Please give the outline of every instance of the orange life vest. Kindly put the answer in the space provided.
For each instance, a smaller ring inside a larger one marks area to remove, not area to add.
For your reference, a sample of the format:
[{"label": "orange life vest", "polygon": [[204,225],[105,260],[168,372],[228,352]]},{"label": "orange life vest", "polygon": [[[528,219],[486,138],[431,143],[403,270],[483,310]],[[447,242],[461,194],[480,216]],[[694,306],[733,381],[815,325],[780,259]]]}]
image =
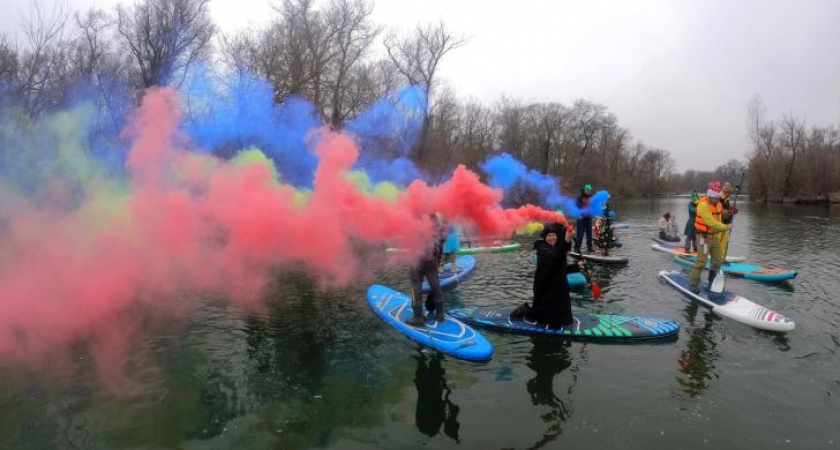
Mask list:
[{"label": "orange life vest", "polygon": [[[718,202],[717,205],[713,205],[705,195],[697,203],[698,207],[695,216],[695,228],[697,233],[709,233],[710,229],[702,219],[699,213],[699,203],[706,203],[710,210],[714,220],[720,222],[721,220],[723,208],[721,202]],[[717,231],[712,231],[710,232],[714,233]]]}]

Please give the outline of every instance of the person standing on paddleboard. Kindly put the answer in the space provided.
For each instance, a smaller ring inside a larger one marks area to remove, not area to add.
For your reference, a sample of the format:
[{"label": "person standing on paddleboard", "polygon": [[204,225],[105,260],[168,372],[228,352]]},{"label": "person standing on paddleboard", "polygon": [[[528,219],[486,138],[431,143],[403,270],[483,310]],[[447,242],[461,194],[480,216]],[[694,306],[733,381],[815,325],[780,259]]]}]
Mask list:
[{"label": "person standing on paddleboard", "polygon": [[[731,224],[735,215],[738,211],[738,209],[730,204],[731,196],[734,192],[732,185],[728,182],[725,182],[722,189],[722,195],[721,202],[723,211],[722,216],[722,222],[727,225]],[[721,253],[726,256],[728,247],[730,234],[729,229],[721,234]]]},{"label": "person standing on paddleboard", "polygon": [[513,318],[524,318],[529,321],[535,321],[556,328],[574,323],[571,307],[570,290],[567,278],[568,272],[577,272],[581,270],[584,263],[582,259],[576,264],[567,265],[566,255],[570,252],[574,229],[563,225],[553,224],[545,227],[541,234],[542,239],[535,242],[534,246],[537,256],[537,263],[533,283],[533,289],[534,297],[531,307],[526,304],[516,308],[512,314]]},{"label": "person standing on paddleboard", "polygon": [[697,248],[695,222],[697,208],[697,204],[700,198],[699,194],[697,192],[693,192],[688,207],[688,218],[685,226],[684,233],[686,237],[684,247],[685,253],[697,252]]},{"label": "person standing on paddleboard", "polygon": [[[587,253],[592,253],[593,251],[592,228],[593,224],[591,215],[587,213],[581,213],[576,222],[577,231],[575,249],[576,253],[581,253],[581,245],[584,233],[586,236]],[[592,186],[586,183],[577,199],[576,206],[581,210],[585,210],[589,208],[591,201]]]},{"label": "person standing on paddleboard", "polygon": [[699,293],[699,284],[702,272],[706,266],[708,256],[711,255],[711,267],[709,273],[709,286],[711,286],[723,262],[723,256],[720,239],[724,231],[728,231],[731,225],[727,225],[722,222],[723,207],[721,203],[722,189],[719,181],[711,181],[709,186],[707,194],[698,201],[695,219],[695,226],[698,242],[698,250],[697,259],[692,268],[690,283],[690,290],[694,293]]},{"label": "person standing on paddleboard", "polygon": [[458,230],[454,224],[448,224],[448,233],[446,236],[443,246],[443,250],[444,260],[450,263],[450,272],[455,273],[461,271],[457,264],[457,252],[460,251],[460,240]]},{"label": "person standing on paddleboard", "polygon": [[435,322],[444,322],[444,299],[440,284],[438,268],[442,261],[443,253],[443,245],[447,230],[438,215],[430,214],[433,228],[432,240],[416,262],[410,268],[409,275],[412,292],[412,306],[413,316],[406,320],[406,324],[413,326],[425,326],[425,319],[422,290],[422,285],[424,277],[428,281],[430,288],[426,304],[435,308],[427,308],[435,313]]}]

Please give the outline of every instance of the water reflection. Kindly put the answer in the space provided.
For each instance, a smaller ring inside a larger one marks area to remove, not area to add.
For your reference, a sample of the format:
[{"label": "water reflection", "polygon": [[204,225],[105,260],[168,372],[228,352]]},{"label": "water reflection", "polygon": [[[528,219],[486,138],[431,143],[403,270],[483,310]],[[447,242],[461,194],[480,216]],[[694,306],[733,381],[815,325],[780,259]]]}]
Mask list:
[{"label": "water reflection", "polygon": [[431,355],[427,355],[420,351],[416,358],[417,364],[414,381],[418,396],[415,417],[415,423],[418,430],[425,435],[432,437],[440,433],[442,426],[444,434],[457,442],[460,442],[459,433],[460,425],[458,421],[459,407],[450,400],[452,392],[446,383],[445,372],[441,365],[442,356],[436,352]]},{"label": "water reflection", "polygon": [[571,398],[572,391],[577,381],[577,367],[573,368],[568,373],[572,376],[566,387],[555,391],[554,382],[557,377],[572,366],[572,361],[569,350],[571,343],[567,341],[561,341],[534,336],[532,349],[527,360],[527,366],[536,374],[525,383],[533,405],[549,407],[549,411],[539,416],[548,426],[542,438],[528,449],[538,449],[555,440],[563,431],[562,424],[571,416],[573,409]]},{"label": "water reflection", "polygon": [[698,397],[709,387],[709,381],[717,376],[714,371],[716,362],[719,357],[713,327],[717,318],[710,312],[704,310],[702,324],[697,324],[698,305],[691,303],[684,308],[685,326],[682,328],[688,332],[689,337],[686,341],[686,347],[680,354],[678,360],[680,372],[686,376],[677,378],[677,382],[681,390],[691,397]]}]

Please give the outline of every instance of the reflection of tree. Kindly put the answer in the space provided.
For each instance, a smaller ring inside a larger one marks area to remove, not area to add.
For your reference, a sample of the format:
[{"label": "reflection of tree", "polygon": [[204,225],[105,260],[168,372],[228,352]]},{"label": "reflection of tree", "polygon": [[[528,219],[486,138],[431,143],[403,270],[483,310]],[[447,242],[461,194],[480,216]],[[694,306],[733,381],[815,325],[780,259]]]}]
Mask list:
[{"label": "reflection of tree", "polygon": [[554,385],[555,377],[571,367],[571,358],[568,348],[571,344],[567,341],[560,341],[553,339],[535,337],[532,341],[534,345],[527,362],[527,366],[535,372],[535,376],[526,383],[533,405],[547,406],[551,409],[540,417],[550,425],[540,440],[528,449],[538,449],[551,442],[562,433],[562,423],[568,419],[573,411],[571,400],[571,394],[577,379],[577,367],[571,368],[571,381],[565,391],[566,400],[561,399],[555,392]]},{"label": "reflection of tree", "polygon": [[445,372],[441,365],[441,357],[437,354],[427,357],[422,351],[417,358],[417,368],[414,380],[418,395],[415,419],[418,430],[429,436],[434,436],[438,434],[443,424],[443,433],[459,443],[459,428],[458,415],[460,408],[450,401],[451,390],[446,383]]},{"label": "reflection of tree", "polygon": [[692,303],[686,306],[685,315],[689,337],[686,349],[681,352],[678,361],[680,366],[679,371],[687,376],[677,378],[677,382],[680,386],[682,391],[692,397],[700,396],[708,386],[708,381],[714,377],[714,363],[720,355],[716,349],[717,343],[714,338],[714,316],[710,313],[706,313],[706,319],[701,327],[695,323],[698,309],[697,305]]}]

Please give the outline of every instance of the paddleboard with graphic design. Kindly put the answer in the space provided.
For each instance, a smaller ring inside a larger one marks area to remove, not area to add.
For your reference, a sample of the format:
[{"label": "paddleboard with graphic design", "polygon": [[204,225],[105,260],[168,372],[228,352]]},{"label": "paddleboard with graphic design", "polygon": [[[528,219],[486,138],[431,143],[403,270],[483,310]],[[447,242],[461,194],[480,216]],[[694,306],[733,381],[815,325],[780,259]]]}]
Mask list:
[{"label": "paddleboard with graphic design", "polygon": [[446,315],[444,322],[436,323],[431,315],[426,316],[426,326],[420,327],[411,326],[405,323],[413,314],[411,304],[411,298],[407,295],[382,285],[371,285],[367,292],[368,303],[371,309],[387,324],[393,327],[412,340],[424,346],[431,348],[460,359],[475,361],[485,361],[491,359],[494,351],[493,345],[483,336],[468,325],[450,315]]},{"label": "paddleboard with graphic design", "polygon": [[472,325],[503,331],[557,336],[571,339],[594,340],[646,340],[673,337],[678,333],[680,326],[677,322],[660,318],[593,314],[574,314],[574,323],[568,326],[554,327],[537,322],[511,318],[512,307],[468,307],[450,310],[449,315]]}]

